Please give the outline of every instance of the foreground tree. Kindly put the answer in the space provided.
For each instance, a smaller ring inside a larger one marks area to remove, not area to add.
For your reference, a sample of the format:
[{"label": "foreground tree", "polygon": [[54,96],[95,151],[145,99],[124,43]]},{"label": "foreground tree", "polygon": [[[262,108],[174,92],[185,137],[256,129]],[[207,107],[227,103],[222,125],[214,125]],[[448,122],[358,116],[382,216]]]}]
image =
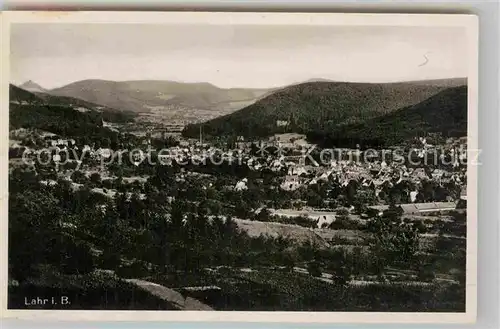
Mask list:
[{"label": "foreground tree", "polygon": [[368,221],[367,230],[372,233],[370,244],[370,248],[378,264],[376,268],[383,272],[384,267],[396,264],[409,264],[416,260],[416,254],[419,248],[421,226],[410,222],[405,222],[401,221],[402,211],[399,207],[392,205],[385,211],[382,216],[376,216]]}]

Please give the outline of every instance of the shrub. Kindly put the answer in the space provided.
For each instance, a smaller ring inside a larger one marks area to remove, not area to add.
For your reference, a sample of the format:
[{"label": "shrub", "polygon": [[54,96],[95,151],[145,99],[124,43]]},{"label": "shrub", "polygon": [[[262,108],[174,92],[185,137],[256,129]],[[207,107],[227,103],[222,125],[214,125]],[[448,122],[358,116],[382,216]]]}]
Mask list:
[{"label": "shrub", "polygon": [[120,266],[117,270],[117,275],[121,277],[129,278],[133,278],[144,277],[150,274],[148,269],[146,265],[142,262],[138,261],[135,261],[130,264]]},{"label": "shrub", "polygon": [[339,218],[338,218],[329,225],[329,228],[335,230],[345,229],[348,230],[355,230],[362,229],[362,225],[358,221],[347,218],[343,218],[341,217]]},{"label": "shrub", "polygon": [[308,263],[307,269],[310,275],[314,277],[321,277],[322,273],[320,264],[319,262],[315,260]]},{"label": "shrub", "polygon": [[428,282],[434,280],[435,276],[434,269],[432,265],[433,264],[424,264],[420,266],[418,270],[417,277],[419,281]]}]

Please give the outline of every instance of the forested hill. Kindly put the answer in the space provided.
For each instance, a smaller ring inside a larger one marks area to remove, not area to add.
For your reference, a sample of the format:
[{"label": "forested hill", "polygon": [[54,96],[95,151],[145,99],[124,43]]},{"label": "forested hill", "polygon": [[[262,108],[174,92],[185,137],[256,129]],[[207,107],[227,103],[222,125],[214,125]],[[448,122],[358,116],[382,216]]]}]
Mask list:
[{"label": "forested hill", "polygon": [[132,120],[135,115],[134,113],[126,111],[122,111],[72,97],[60,96],[56,96],[40,92],[31,92],[11,84],[9,86],[9,97],[11,104],[11,108],[17,102],[17,107],[29,105],[40,105],[66,107],[78,112],[93,112],[95,117],[99,117],[106,121],[117,122],[126,122]]},{"label": "forested hill", "polygon": [[14,85],[10,84],[9,87],[9,101],[12,102],[21,103],[21,102],[33,104],[42,104],[43,102],[42,98],[41,98],[33,93],[18,87]]},{"label": "forested hill", "polygon": [[325,146],[343,146],[352,147],[357,144],[373,147],[388,146],[419,136],[423,136],[429,133],[440,133],[444,136],[455,137],[467,136],[467,86],[459,86],[446,89],[424,101],[417,104],[374,119],[360,124],[350,124],[341,126],[328,130],[313,131],[308,134],[310,140]]},{"label": "forested hill", "polygon": [[68,98],[62,99],[52,96],[44,98],[41,96],[11,85],[10,90],[9,119],[9,125],[11,130],[21,128],[34,129],[38,129],[67,137],[71,137],[86,144],[103,140],[111,140],[108,144],[117,140],[117,133],[107,128],[103,127],[103,120],[111,121],[116,120],[128,120],[127,115],[121,112],[102,111],[86,108],[85,110],[77,109],[80,107],[74,104],[80,100],[75,100],[70,103]]},{"label": "forested hill", "polygon": [[[365,122],[372,119],[421,102],[451,86],[458,86],[466,83],[465,79],[449,79],[443,80],[409,82],[397,83],[352,83],[319,81],[300,84],[287,87],[280,90],[243,109],[228,115],[214,119],[202,124],[204,133],[213,136],[227,135],[258,136],[268,136],[278,132],[289,131],[308,133],[315,131],[323,131],[341,125]],[[189,125],[183,133],[187,136],[196,136],[199,132],[199,125]],[[288,122],[288,126],[284,127],[276,125],[278,120]]]}]

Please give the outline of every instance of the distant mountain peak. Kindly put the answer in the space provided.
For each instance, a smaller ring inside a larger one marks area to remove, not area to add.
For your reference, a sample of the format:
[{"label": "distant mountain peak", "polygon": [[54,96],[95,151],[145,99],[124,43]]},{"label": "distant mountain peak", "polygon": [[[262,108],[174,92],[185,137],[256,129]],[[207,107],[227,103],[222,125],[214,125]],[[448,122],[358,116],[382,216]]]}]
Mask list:
[{"label": "distant mountain peak", "polygon": [[304,83],[315,82],[335,82],[334,80],[323,78],[312,78],[310,79],[309,79],[305,81],[304,82]]},{"label": "distant mountain peak", "polygon": [[46,89],[45,89],[38,84],[31,80],[29,80],[19,86],[21,88],[31,92],[46,92]]}]

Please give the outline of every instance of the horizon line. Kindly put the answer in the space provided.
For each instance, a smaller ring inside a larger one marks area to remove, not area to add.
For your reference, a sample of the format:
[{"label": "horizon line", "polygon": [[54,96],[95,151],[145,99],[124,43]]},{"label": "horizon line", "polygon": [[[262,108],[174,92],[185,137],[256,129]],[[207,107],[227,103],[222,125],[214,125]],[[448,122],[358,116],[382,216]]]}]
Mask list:
[{"label": "horizon line", "polygon": [[143,79],[121,80],[115,80],[95,78],[91,78],[78,80],[61,85],[57,87],[46,88],[39,83],[31,79],[25,81],[17,84],[11,81],[10,84],[14,85],[17,87],[22,88],[20,86],[26,83],[31,82],[48,91],[65,87],[72,84],[85,81],[98,81],[122,83],[131,82],[147,81],[156,82],[169,82],[185,84],[208,84],[220,89],[226,90],[231,89],[274,89],[307,83],[318,82],[344,83],[363,84],[388,84],[405,83],[428,82],[444,80],[450,80],[463,79],[468,80],[468,76],[455,76],[453,77],[447,77],[416,80],[405,80],[383,81],[370,81],[348,80],[335,80],[327,78],[310,78],[306,80],[280,85],[271,86],[253,87],[238,86],[228,87],[223,87],[208,81],[187,81],[163,79]]}]

